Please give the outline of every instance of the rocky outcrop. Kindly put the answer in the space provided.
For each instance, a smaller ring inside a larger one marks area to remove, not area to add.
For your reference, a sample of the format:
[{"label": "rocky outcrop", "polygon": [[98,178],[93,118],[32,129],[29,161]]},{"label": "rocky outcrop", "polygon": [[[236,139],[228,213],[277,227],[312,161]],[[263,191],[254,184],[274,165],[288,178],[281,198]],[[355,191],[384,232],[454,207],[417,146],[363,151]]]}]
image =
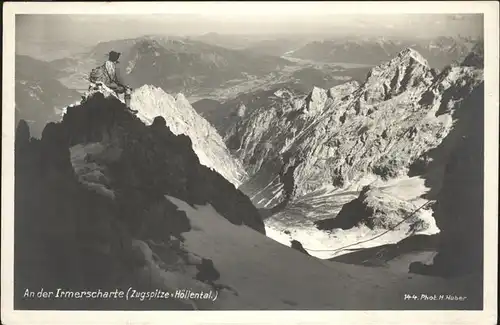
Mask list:
[{"label": "rocky outcrop", "polygon": [[163,196],[173,195],[192,205],[210,204],[231,223],[248,227],[265,234],[264,226],[258,212],[247,197],[219,174],[200,164],[189,136],[172,134],[163,117],[157,117],[149,127],[139,119],[127,112],[123,103],[111,96],[106,98],[102,93],[94,93],[82,103],[68,108],[61,122],[47,124],[40,140],[30,138],[26,123],[20,122],[16,134],[15,235],[16,307],[41,309],[52,308],[57,304],[58,308],[111,309],[121,308],[188,309],[193,308],[177,300],[171,300],[167,303],[118,300],[88,300],[84,302],[47,300],[41,302],[21,299],[25,288],[69,288],[76,290],[127,288],[132,285],[138,289],[166,289],[164,285],[148,283],[148,272],[155,272],[158,262],[175,267],[189,268],[190,263],[196,263],[182,247],[183,233],[191,229],[189,219]]},{"label": "rocky outcrop", "polygon": [[328,89],[328,97],[334,101],[336,101],[340,102],[346,99],[347,95],[348,96],[360,87],[360,86],[359,82],[355,81],[350,81]]},{"label": "rocky outcrop", "polygon": [[342,229],[346,230],[361,225],[365,225],[371,229],[403,230],[408,235],[420,234],[424,233],[434,235],[438,229],[433,218],[430,204],[418,206],[405,200],[400,199],[388,193],[381,189],[369,186],[365,186],[361,191],[359,197],[344,205],[335,218],[324,219],[314,222],[318,229],[325,230]]},{"label": "rocky outcrop", "polygon": [[215,269],[214,264],[212,260],[203,258],[200,264],[198,265],[197,266],[198,272],[195,278],[201,281],[204,282],[212,283],[220,278],[220,273]]},{"label": "rocky outcrop", "polygon": [[328,99],[327,91],[323,89],[316,87],[314,87],[310,94],[306,97],[305,102],[305,111],[310,114],[316,114],[320,113],[323,108],[324,108],[327,97]]},{"label": "rocky outcrop", "polygon": [[479,42],[473,47],[471,51],[464,59],[461,65],[462,66],[470,66],[480,68],[484,68],[484,46],[482,42]]},{"label": "rocky outcrop", "polygon": [[292,248],[306,255],[310,255],[303,247],[301,243],[300,242],[296,240],[292,240],[291,243],[291,248]]}]

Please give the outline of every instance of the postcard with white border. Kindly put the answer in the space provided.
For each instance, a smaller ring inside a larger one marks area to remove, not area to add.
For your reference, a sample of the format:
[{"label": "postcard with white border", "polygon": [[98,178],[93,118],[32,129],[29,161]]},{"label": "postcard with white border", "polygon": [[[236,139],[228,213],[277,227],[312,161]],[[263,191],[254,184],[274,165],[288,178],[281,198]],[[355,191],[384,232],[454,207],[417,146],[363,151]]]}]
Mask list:
[{"label": "postcard with white border", "polygon": [[6,2],[3,7],[2,166],[2,324],[495,324],[497,318],[499,6],[495,1],[377,2],[208,2]]}]

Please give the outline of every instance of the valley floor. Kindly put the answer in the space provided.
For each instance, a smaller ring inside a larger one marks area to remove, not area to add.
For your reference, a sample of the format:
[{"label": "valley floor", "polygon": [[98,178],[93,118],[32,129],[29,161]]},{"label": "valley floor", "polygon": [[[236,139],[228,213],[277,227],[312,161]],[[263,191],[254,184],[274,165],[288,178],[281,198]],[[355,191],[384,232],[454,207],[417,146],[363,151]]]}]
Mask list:
[{"label": "valley floor", "polygon": [[[321,259],[328,259],[348,253],[354,249],[368,248],[388,244],[395,244],[408,236],[405,230],[397,228],[391,232],[384,229],[371,229],[364,225],[360,225],[347,230],[337,229],[330,231],[319,230],[313,222],[334,217],[339,213],[343,206],[359,196],[361,186],[352,186],[344,189],[336,189],[324,188],[305,195],[295,200],[282,211],[265,220],[267,236],[289,247],[291,240],[298,240],[310,254]],[[428,190],[424,184],[424,180],[418,177],[402,178],[377,184],[378,188],[386,194],[399,199],[411,202],[417,206],[420,206],[427,201],[419,197]],[[426,230],[417,234],[433,235],[439,232],[430,212],[426,211],[425,216],[432,226]]]}]

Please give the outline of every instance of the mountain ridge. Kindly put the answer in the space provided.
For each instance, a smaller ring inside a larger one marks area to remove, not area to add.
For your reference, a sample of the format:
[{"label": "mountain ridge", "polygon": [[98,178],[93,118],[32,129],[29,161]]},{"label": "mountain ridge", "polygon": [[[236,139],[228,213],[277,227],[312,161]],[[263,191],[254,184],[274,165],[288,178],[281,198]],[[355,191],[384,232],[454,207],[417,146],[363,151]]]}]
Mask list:
[{"label": "mountain ridge", "polygon": [[[357,83],[350,83],[343,86],[337,86],[332,88],[327,92],[331,95],[326,96],[327,91],[316,87],[304,100],[297,97],[297,101],[307,104],[303,110],[310,111],[310,105],[316,101],[308,99],[315,97],[320,109],[313,109],[315,119],[311,120],[306,114],[302,119],[300,112],[295,113],[297,126],[304,131],[310,129],[313,123],[326,123],[321,121],[329,120],[342,127],[346,126],[349,116],[356,119],[356,115],[363,120],[370,120],[374,118],[370,116],[380,110],[377,106],[382,105],[388,109],[395,105],[406,105],[409,111],[402,114],[423,114],[416,111],[418,105],[426,105],[430,111],[430,115],[438,106],[432,102],[442,100],[447,101],[447,98],[434,97],[432,101],[426,101],[429,92],[452,90],[450,83],[457,83],[456,78],[465,79],[459,81],[465,85],[464,90],[468,90],[482,80],[480,70],[464,67],[451,68],[436,76],[432,74],[428,66],[422,65],[413,59],[416,51],[401,51],[401,55],[386,63],[372,69],[365,82],[356,89]],[[276,138],[281,139],[279,143],[275,143],[277,153],[284,154],[290,147],[291,143],[285,145],[284,138]],[[244,162],[248,164],[249,160],[248,156],[253,150],[237,151],[243,154]],[[233,134],[229,134],[226,138],[229,142],[236,132],[233,128]],[[343,87],[348,89],[346,93],[338,93]],[[334,109],[335,104],[340,105],[341,109],[338,107]],[[252,122],[255,127],[259,123]],[[230,149],[235,147],[229,145]],[[336,104],[333,98],[337,99]],[[388,101],[392,101],[389,106]]]},{"label": "mountain ridge", "polygon": [[[280,242],[287,244],[283,236],[276,232],[311,229],[316,234],[314,222],[334,218],[347,198],[356,199],[362,186],[371,184],[375,187],[387,187],[394,191],[400,186],[405,186],[399,191],[409,191],[406,199],[393,198],[389,195],[384,196],[388,207],[405,206],[408,200],[416,208],[433,197],[420,197],[432,188],[432,182],[422,179],[426,173],[431,173],[432,159],[425,154],[439,146],[453,130],[455,120],[475,109],[472,103],[466,100],[483,82],[483,70],[479,67],[465,64],[449,67],[436,75],[416,51],[409,49],[403,51],[393,59],[372,69],[363,84],[352,83],[325,90],[315,88],[305,97],[291,98],[297,105],[288,108],[272,106],[257,108],[246,120],[238,122],[226,135],[227,146],[245,165],[251,178],[240,187],[259,208],[267,211],[266,224]],[[432,219],[433,209],[431,205],[418,215],[429,229],[435,228]],[[369,206],[381,199],[370,197],[362,200]],[[400,226],[399,238],[387,239],[394,241],[401,240],[405,235]],[[436,171],[433,179],[440,179],[443,175]],[[300,239],[306,249],[312,245],[302,242],[305,235]],[[390,208],[379,216],[392,214]],[[405,208],[403,215],[411,212],[412,208]],[[328,235],[332,244],[339,242]],[[415,173],[417,163],[420,171]],[[300,220],[304,221],[301,229]],[[376,208],[382,211],[386,208]]]}]

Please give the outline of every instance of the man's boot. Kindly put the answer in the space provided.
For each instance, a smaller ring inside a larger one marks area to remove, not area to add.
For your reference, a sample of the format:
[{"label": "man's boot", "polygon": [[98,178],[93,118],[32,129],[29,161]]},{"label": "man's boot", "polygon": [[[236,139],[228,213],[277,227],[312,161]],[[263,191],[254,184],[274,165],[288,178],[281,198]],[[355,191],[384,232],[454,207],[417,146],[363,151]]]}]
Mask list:
[{"label": "man's boot", "polygon": [[130,104],[131,98],[131,94],[129,89],[127,89],[127,90],[124,94],[124,98],[126,106],[128,109],[130,111],[135,114],[139,111],[131,109]]}]

